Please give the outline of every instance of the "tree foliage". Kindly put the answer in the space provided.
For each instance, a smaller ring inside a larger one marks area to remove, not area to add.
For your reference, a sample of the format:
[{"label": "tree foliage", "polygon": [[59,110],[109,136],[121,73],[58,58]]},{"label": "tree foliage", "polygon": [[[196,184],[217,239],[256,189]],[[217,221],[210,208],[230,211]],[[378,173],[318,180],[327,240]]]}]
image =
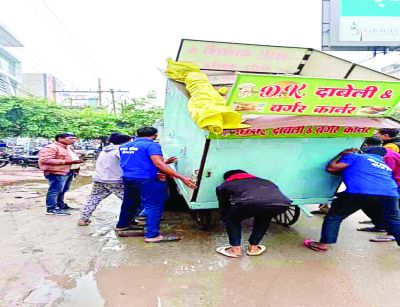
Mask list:
[{"label": "tree foliage", "polygon": [[130,134],[134,133],[139,126],[151,125],[162,116],[162,109],[154,105],[154,92],[145,97],[132,99],[121,106],[121,114],[114,115],[103,109],[86,108],[81,110],[62,107],[58,104],[44,99],[13,97],[0,97],[0,137],[38,137],[53,138],[55,134],[62,132],[69,131],[74,133],[84,139],[94,139],[115,132]]}]

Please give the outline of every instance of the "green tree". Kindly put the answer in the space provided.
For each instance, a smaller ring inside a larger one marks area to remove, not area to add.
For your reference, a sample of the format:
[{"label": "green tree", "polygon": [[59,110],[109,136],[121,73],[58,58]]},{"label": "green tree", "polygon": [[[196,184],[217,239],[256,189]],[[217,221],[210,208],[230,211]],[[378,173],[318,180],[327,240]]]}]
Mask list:
[{"label": "green tree", "polygon": [[0,137],[15,137],[19,136],[52,138],[58,133],[68,131],[72,132],[84,139],[93,139],[108,135],[113,132],[132,134],[141,126],[153,125],[155,121],[162,117],[162,109],[155,104],[156,98],[155,93],[151,91],[146,97],[141,97],[132,99],[123,104],[121,109],[121,113],[116,115],[111,114],[104,109],[98,109],[86,108],[82,110],[66,108],[54,102],[43,99],[15,97],[0,97]]},{"label": "green tree", "polygon": [[0,97],[0,134],[3,138],[4,136],[49,137],[53,137],[55,131],[64,131],[69,130],[70,126],[69,117],[69,111],[54,103],[43,99],[39,99],[15,97]]}]

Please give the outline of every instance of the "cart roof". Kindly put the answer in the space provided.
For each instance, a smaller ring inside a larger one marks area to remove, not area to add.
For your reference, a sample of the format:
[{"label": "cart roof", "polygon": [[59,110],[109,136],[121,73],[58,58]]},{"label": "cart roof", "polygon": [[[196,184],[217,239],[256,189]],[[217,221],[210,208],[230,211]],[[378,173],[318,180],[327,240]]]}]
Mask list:
[{"label": "cart roof", "polygon": [[381,81],[395,81],[399,79],[381,72],[370,69],[366,67],[331,55],[311,48],[248,44],[182,39],[177,57],[177,61],[184,61],[196,63],[205,73],[209,75],[211,83],[216,84],[232,84],[235,78],[233,72],[241,72],[271,74],[285,74],[324,78]]}]

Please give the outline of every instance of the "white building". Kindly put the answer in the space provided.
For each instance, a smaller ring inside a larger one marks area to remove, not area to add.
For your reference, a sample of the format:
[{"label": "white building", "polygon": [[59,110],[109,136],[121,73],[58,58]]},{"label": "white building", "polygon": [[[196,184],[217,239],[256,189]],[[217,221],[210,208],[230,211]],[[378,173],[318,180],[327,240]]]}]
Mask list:
[{"label": "white building", "polygon": [[21,62],[2,47],[23,47],[23,45],[7,30],[0,24],[0,95],[8,95],[12,96],[17,94],[17,89],[21,82]]}]

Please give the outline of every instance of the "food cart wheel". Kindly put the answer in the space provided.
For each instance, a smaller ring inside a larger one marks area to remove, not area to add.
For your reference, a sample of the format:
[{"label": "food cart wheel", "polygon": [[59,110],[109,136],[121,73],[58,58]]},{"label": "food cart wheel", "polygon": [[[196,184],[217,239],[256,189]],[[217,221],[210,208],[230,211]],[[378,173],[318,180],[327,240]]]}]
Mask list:
[{"label": "food cart wheel", "polygon": [[275,217],[274,218],[275,222],[281,225],[288,226],[292,225],[299,219],[300,213],[300,208],[297,206],[289,206],[288,210],[283,213],[280,214]]},{"label": "food cart wheel", "polygon": [[213,210],[195,210],[193,211],[192,212],[192,217],[194,218],[198,225],[200,230],[202,230],[207,231],[211,229],[212,211]]}]

